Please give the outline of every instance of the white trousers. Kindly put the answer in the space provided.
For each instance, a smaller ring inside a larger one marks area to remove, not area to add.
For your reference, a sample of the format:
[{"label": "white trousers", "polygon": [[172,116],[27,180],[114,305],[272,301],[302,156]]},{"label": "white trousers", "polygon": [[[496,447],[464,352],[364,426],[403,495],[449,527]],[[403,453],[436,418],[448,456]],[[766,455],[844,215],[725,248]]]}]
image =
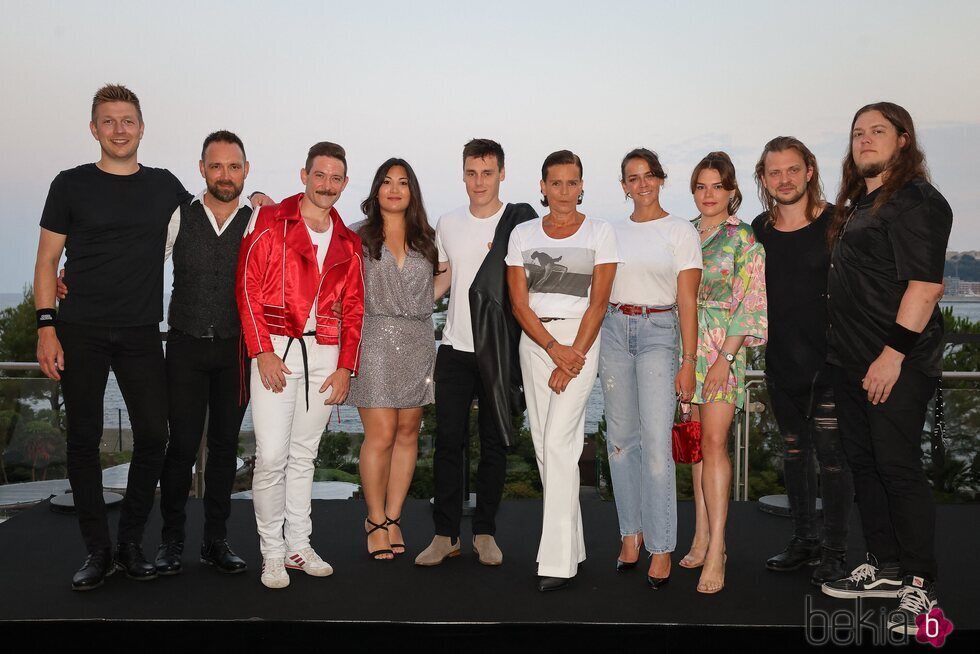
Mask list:
[{"label": "white trousers", "polygon": [[[578,463],[584,446],[585,415],[586,405],[597,376],[599,345],[598,337],[586,356],[586,363],[579,375],[570,382],[564,392],[556,394],[549,388],[548,381],[555,366],[547,352],[523,334],[519,350],[530,429],[543,488],[543,524],[537,559],[539,576],[570,578],[576,575],[578,564],[586,559],[579,495],[580,480]],[[573,345],[581,320],[567,319],[545,323],[545,327],[560,344]]]},{"label": "white trousers", "polygon": [[[256,459],[253,477],[253,501],[262,557],[267,558],[285,557],[287,550],[296,551],[309,546],[312,529],[311,505],[314,464],[322,434],[328,421],[332,407],[324,404],[325,395],[318,392],[326,378],[336,370],[339,353],[338,345],[318,345],[313,336],[303,336],[308,357],[309,387],[309,406],[307,410],[303,359],[299,339],[294,339],[284,360],[289,371],[283,393],[274,393],[263,386],[259,375],[257,362],[253,359],[250,382],[252,415],[256,442]],[[282,358],[288,341],[287,337],[271,336],[275,353]]]}]

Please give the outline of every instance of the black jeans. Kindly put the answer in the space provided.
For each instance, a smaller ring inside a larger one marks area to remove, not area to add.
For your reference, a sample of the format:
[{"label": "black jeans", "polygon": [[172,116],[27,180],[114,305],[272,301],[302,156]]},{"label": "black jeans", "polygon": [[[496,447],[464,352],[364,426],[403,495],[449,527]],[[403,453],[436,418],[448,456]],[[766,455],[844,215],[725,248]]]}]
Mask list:
[{"label": "black jeans", "polygon": [[474,396],[479,400],[478,422],[481,447],[476,483],[477,505],[472,524],[473,535],[495,533],[495,518],[501,499],[506,470],[506,450],[489,412],[482,409],[490,405],[480,379],[475,353],[455,351],[450,345],[441,345],[438,352],[434,372],[437,427],[434,460],[434,483],[435,487],[434,518],[436,534],[454,538],[459,536],[463,497],[463,475],[470,472],[463,469],[464,449],[467,445],[470,409]]},{"label": "black jeans", "polygon": [[835,367],[833,377],[844,450],[853,474],[862,527],[868,550],[880,562],[899,562],[902,574],[914,574],[934,581],[937,569],[934,550],[935,528],[935,507],[931,489],[922,467],[922,440],[927,404],[936,390],[937,380],[915,370],[904,367],[887,401],[876,406],[871,404],[861,386],[863,374]]},{"label": "black jeans", "polygon": [[93,552],[111,546],[104,501],[99,449],[103,433],[103,402],[109,370],[113,371],[128,410],[133,434],[133,452],[125,497],[122,503],[118,534],[118,541],[141,543],[146,520],[153,504],[156,485],[159,479],[168,437],[166,374],[158,325],[120,328],[58,323],[56,330],[66,357],[62,378],[67,424],[67,468],[83,538],[88,549]]},{"label": "black jeans", "polygon": [[823,528],[820,537],[822,546],[842,553],[846,551],[848,522],[854,499],[854,489],[852,475],[847,465],[839,430],[833,388],[823,372],[814,381],[811,389],[798,393],[790,393],[775,379],[767,376],[767,386],[784,445],[783,454],[785,484],[794,524],[794,536],[810,539],[818,537],[816,526],[816,502],[818,482],[814,460],[819,464],[820,472],[819,481],[823,506]]},{"label": "black jeans", "polygon": [[205,427],[205,417],[207,413],[207,442],[208,456],[205,472],[204,510],[205,514],[204,542],[226,537],[226,522],[230,514],[230,495],[234,483],[240,427],[248,401],[250,365],[243,358],[241,341],[238,337],[225,339],[197,338],[171,329],[168,337],[166,361],[170,408],[169,414],[170,440],[161,478],[161,513],[163,517],[162,541],[184,541],[185,508],[192,480],[192,471]]}]

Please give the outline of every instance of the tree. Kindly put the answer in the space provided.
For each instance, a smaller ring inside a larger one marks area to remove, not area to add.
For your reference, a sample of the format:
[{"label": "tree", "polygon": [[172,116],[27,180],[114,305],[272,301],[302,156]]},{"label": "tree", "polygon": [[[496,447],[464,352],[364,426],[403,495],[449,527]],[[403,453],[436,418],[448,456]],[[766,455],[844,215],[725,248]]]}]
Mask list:
[{"label": "tree", "polygon": [[[64,451],[65,433],[59,383],[45,379],[40,371],[3,371],[3,378],[0,382],[0,467],[4,484],[8,481],[5,456],[9,448],[21,449],[31,464],[33,478],[39,465],[45,469],[52,456]],[[0,311],[0,361],[19,362],[33,362],[36,357],[36,319],[33,289],[29,286],[24,288],[23,300],[17,305]],[[38,401],[48,404],[48,409],[37,410]]]}]

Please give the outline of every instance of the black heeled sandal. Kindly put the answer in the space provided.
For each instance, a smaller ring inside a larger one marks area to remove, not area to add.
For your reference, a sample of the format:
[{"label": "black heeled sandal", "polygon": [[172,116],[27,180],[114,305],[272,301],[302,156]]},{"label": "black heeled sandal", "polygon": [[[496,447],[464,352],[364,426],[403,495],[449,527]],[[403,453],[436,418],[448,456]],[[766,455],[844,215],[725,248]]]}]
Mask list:
[{"label": "black heeled sandal", "polygon": [[[391,543],[392,552],[396,555],[404,554],[406,551],[406,547],[405,543]],[[389,525],[393,525],[401,529],[400,522],[400,516],[394,519],[388,518],[386,515],[385,530]]]},{"label": "black heeled sandal", "polygon": [[[387,548],[367,552],[370,558],[377,561],[384,561],[393,560],[394,551],[388,548]],[[386,522],[380,524],[372,522],[369,518],[365,518],[365,523],[372,526],[372,528],[367,530],[367,536],[369,536],[376,531],[380,529],[386,531],[388,531]],[[386,558],[379,556],[385,554],[391,554],[393,558]]]}]

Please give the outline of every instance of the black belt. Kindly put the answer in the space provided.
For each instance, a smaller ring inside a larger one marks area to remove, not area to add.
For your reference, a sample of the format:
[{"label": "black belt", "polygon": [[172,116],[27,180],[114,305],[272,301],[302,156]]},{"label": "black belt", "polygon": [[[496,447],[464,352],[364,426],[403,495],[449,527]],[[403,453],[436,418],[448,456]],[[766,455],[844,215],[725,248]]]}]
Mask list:
[{"label": "black belt", "polygon": [[[305,393],[306,399],[306,410],[309,411],[309,383],[308,360],[308,356],[305,342],[302,337],[298,339],[289,336],[287,343],[282,359],[284,363],[293,340],[298,340],[300,344],[304,370]],[[316,332],[312,331],[303,333],[302,336],[315,336]]]}]

